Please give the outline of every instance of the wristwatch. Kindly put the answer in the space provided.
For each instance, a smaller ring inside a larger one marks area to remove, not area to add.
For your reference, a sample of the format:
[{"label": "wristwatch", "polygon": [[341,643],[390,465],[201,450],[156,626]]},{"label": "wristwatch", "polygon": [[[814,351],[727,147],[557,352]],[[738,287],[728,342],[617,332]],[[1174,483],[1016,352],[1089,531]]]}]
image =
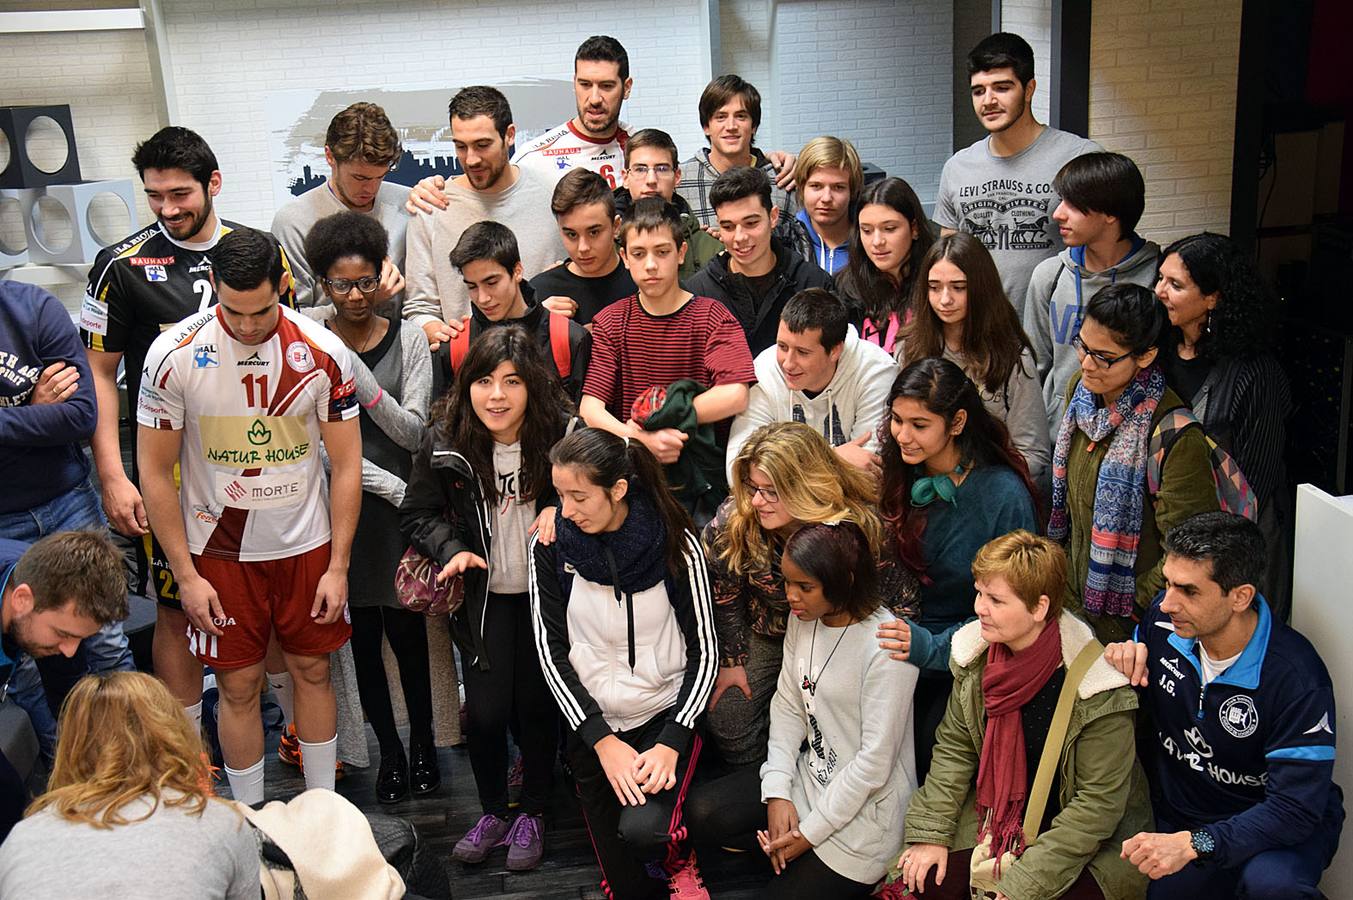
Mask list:
[{"label": "wristwatch", "polygon": [[1205,829],[1199,829],[1191,832],[1190,837],[1191,846],[1200,860],[1209,860],[1216,851],[1216,841],[1212,834]]}]

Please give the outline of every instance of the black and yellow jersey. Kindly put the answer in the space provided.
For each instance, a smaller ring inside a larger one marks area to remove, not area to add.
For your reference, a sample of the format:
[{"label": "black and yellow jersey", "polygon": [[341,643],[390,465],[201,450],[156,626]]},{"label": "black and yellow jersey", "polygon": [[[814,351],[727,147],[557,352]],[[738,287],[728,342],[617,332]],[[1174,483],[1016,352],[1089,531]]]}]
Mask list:
[{"label": "black and yellow jersey", "polygon": [[[149,346],[164,330],[216,302],[212,283],[210,253],[223,234],[241,226],[222,220],[214,237],[202,243],[184,243],[169,236],[157,222],[99,253],[90,271],[89,286],[81,308],[79,327],[85,346],[92,350],[124,354],[128,397],[135,403]],[[294,291],[289,285],[281,302],[295,309]],[[284,268],[290,271],[285,252],[280,249]]]}]

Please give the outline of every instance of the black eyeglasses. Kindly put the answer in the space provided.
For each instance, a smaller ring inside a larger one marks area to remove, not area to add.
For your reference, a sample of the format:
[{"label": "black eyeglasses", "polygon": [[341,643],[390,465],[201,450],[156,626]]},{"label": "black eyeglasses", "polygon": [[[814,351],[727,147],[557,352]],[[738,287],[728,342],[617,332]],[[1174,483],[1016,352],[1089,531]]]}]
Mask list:
[{"label": "black eyeglasses", "polygon": [[341,279],[332,279],[326,278],[322,279],[323,283],[334,293],[341,295],[347,295],[354,286],[363,294],[372,294],[379,288],[380,280],[378,276],[365,276],[357,280]]},{"label": "black eyeglasses", "polygon": [[672,175],[676,169],[672,165],[666,164],[659,164],[652,166],[637,164],[630,167],[629,171],[636,176],[642,178],[647,176],[651,171],[660,177],[664,177]]},{"label": "black eyeglasses", "polygon": [[1087,357],[1093,360],[1095,367],[1107,369],[1121,361],[1135,355],[1130,351],[1118,356],[1110,356],[1102,352],[1089,349],[1085,344],[1078,333],[1071,341],[1073,347],[1081,357]]},{"label": "black eyeglasses", "polygon": [[754,484],[748,480],[744,480],[742,483],[745,490],[750,494],[753,500],[759,494],[768,502],[772,504],[778,503],[779,499],[778,491],[771,487],[761,487]]}]

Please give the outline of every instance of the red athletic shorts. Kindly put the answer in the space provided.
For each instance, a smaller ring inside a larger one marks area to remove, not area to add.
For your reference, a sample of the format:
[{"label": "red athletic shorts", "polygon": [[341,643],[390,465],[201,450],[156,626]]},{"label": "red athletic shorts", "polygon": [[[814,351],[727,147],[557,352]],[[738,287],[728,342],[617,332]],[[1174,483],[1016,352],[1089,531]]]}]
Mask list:
[{"label": "red athletic shorts", "polygon": [[350,638],[351,628],[346,614],[330,625],[319,624],[310,614],[319,580],[328,567],[331,546],[327,543],[303,554],[274,560],[243,562],[193,555],[193,561],[198,573],[216,589],[226,621],[217,623],[224,634],[218,637],[188,626],[189,649],[201,662],[222,669],[242,668],[262,661],[266,656],[270,635],[275,632],[282,650],[296,656],[322,657],[340,648]]}]

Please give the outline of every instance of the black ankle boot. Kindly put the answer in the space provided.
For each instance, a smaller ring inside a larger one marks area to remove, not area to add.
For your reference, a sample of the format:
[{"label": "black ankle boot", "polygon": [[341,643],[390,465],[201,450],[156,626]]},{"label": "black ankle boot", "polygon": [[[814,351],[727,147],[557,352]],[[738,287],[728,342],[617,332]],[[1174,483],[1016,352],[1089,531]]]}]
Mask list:
[{"label": "black ankle boot", "polygon": [[435,745],[431,741],[411,743],[410,756],[409,781],[412,792],[416,795],[424,795],[436,791],[440,786],[441,780]]},{"label": "black ankle boot", "polygon": [[376,784],[376,797],[380,804],[392,804],[408,798],[410,786],[409,767],[402,747],[391,753],[382,753]]}]

